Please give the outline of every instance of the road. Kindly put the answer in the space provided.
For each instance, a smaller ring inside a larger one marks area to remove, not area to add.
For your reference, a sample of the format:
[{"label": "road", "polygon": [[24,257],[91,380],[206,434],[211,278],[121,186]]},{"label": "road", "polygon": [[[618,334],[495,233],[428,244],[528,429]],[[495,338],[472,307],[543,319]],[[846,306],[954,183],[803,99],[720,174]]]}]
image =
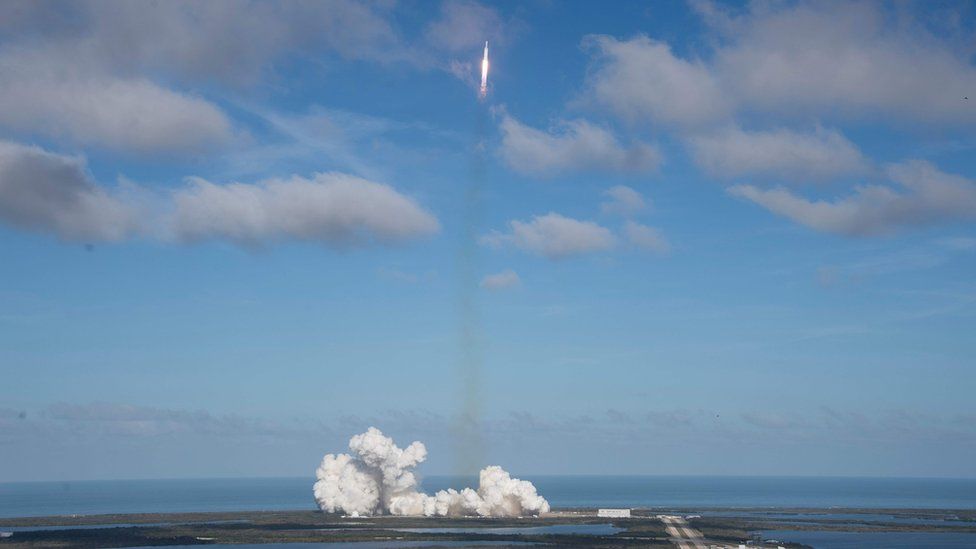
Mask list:
[{"label": "road", "polygon": [[708,549],[702,533],[691,528],[683,517],[664,515],[659,515],[659,517],[665,525],[668,533],[671,537],[673,542],[681,549]]},{"label": "road", "polygon": [[[658,515],[658,518],[665,524],[667,532],[671,537],[671,541],[680,549],[740,549],[746,546],[743,544],[735,544],[711,543],[706,540],[701,532],[690,527],[685,518],[679,516],[665,515]],[[777,549],[783,549],[783,546],[776,545]],[[760,547],[769,547],[764,544]]]}]

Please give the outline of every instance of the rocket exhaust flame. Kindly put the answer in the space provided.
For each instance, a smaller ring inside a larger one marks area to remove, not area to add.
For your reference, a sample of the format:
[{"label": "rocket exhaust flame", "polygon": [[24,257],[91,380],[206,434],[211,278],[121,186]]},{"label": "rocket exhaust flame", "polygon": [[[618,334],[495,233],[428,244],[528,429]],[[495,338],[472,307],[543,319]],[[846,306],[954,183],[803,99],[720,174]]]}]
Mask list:
[{"label": "rocket exhaust flame", "polygon": [[481,67],[481,74],[480,97],[485,99],[487,92],[487,79],[489,66],[488,51],[488,41],[486,41],[483,56]]}]

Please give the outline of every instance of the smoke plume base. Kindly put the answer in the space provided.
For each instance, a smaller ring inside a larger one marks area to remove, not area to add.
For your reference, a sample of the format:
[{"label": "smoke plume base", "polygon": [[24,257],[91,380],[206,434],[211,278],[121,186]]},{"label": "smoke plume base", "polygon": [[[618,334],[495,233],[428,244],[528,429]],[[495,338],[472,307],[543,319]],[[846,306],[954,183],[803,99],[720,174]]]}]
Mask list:
[{"label": "smoke plume base", "polygon": [[478,489],[466,488],[460,491],[449,489],[430,495],[418,491],[418,480],[412,469],[425,460],[427,453],[424,445],[417,440],[402,450],[378,429],[370,427],[366,432],[352,437],[348,445],[352,454],[326,454],[316,472],[317,479],[313,489],[316,501],[322,511],[357,516],[385,514],[405,516],[456,516],[513,517],[546,513],[550,510],[549,502],[539,495],[531,482],[514,478],[499,466],[490,466],[481,470]]}]

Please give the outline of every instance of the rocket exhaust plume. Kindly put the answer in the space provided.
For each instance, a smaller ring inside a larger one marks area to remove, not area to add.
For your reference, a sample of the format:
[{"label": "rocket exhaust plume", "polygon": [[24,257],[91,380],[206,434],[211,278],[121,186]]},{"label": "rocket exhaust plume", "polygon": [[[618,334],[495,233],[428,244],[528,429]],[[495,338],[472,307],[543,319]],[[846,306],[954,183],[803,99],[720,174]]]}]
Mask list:
[{"label": "rocket exhaust plume", "polygon": [[484,362],[483,336],[479,317],[478,290],[480,247],[477,242],[484,214],[481,195],[485,182],[486,170],[485,163],[487,112],[483,107],[487,92],[487,77],[489,68],[488,45],[486,40],[482,63],[482,76],[479,96],[479,107],[476,111],[474,142],[470,152],[470,177],[465,187],[461,219],[463,228],[456,257],[458,352],[457,371],[460,383],[460,409],[453,426],[457,473],[466,475],[477,471],[483,463],[484,446],[480,431],[481,427],[481,374]]},{"label": "rocket exhaust plume", "polygon": [[486,41],[484,49],[483,58],[481,66],[481,74],[480,97],[485,99],[487,92],[487,79],[489,66],[488,51],[488,41]]},{"label": "rocket exhaust plume", "polygon": [[348,445],[353,454],[326,454],[316,472],[317,480],[313,489],[315,498],[321,510],[331,513],[341,512],[351,516],[365,516],[381,514],[408,516],[455,516],[516,517],[550,512],[550,506],[546,499],[539,495],[531,482],[513,478],[499,466],[490,466],[481,470],[478,490],[465,488],[459,492],[453,489],[439,491],[432,496],[418,491],[418,481],[412,469],[426,459],[426,447],[417,440],[404,449],[397,447],[393,440],[371,426],[366,432],[352,437]]}]

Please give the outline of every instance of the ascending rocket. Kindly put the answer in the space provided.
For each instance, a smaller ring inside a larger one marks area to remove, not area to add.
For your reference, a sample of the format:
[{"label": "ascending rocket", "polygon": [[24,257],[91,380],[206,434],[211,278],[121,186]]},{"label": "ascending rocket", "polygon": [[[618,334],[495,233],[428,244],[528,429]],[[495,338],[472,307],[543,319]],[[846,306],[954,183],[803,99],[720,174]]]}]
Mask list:
[{"label": "ascending rocket", "polygon": [[483,58],[481,68],[481,76],[480,97],[483,98],[486,96],[487,90],[487,80],[489,64],[488,55],[488,41],[486,41],[484,49]]}]

